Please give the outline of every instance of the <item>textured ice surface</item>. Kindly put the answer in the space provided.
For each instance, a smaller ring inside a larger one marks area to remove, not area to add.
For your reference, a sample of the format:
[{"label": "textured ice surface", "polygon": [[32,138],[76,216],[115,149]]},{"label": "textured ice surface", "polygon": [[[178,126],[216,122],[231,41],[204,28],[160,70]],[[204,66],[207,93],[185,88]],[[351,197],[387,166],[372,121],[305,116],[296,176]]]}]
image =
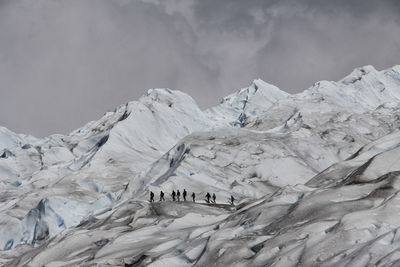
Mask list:
[{"label": "textured ice surface", "polygon": [[[173,266],[214,266],[388,266],[400,263],[398,228],[400,176],[400,66],[379,72],[370,65],[357,69],[339,82],[320,81],[300,94],[290,95],[261,80],[254,80],[250,86],[224,98],[218,106],[201,111],[191,97],[181,92],[167,89],[153,89],[137,101],[130,102],[67,135],[53,135],[43,139],[13,133],[0,127],[0,264],[6,266],[122,266],[126,265]],[[190,194],[195,191],[197,202],[171,202],[170,191],[185,188]],[[166,193],[166,202],[148,203],[150,189],[158,196],[160,189]],[[206,192],[217,193],[217,204],[206,204],[204,200]],[[237,199],[234,206],[228,204],[231,194]]]}]

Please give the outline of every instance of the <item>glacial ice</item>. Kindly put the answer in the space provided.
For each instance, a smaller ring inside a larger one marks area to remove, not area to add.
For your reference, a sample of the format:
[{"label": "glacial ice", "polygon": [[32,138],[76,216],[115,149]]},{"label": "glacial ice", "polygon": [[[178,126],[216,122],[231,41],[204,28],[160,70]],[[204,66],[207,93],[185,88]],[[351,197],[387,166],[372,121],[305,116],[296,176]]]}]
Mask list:
[{"label": "glacial ice", "polygon": [[[56,266],[79,265],[83,266],[164,265],[188,266],[195,265],[270,266],[389,266],[400,262],[398,230],[400,175],[400,65],[381,72],[366,66],[354,70],[350,75],[337,82],[320,81],[300,94],[288,94],[269,84],[258,79],[248,87],[226,97],[215,107],[202,111],[191,97],[181,92],[167,89],[151,89],[141,99],[123,105],[67,135],[54,135],[41,139],[15,133],[0,127],[0,264],[6,266]],[[174,189],[185,189],[196,194],[196,202],[172,202],[169,193]],[[166,202],[148,203],[150,189],[158,196],[160,189],[166,193]],[[217,193],[217,204],[206,204],[203,199],[206,192]],[[228,203],[231,194],[237,198],[234,207]]]}]

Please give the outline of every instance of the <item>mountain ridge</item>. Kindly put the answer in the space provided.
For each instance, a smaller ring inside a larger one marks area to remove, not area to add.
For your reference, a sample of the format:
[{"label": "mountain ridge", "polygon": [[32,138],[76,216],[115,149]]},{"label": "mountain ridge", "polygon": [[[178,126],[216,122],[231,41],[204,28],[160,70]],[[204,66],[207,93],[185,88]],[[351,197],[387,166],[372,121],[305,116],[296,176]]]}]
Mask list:
[{"label": "mountain ridge", "polygon": [[[229,264],[228,255],[244,264],[266,264],[277,262],[280,254],[285,264],[291,261],[286,258],[306,249],[303,244],[296,248],[289,244],[301,244],[290,233],[290,217],[297,223],[293,230],[294,236],[314,225],[303,216],[311,211],[302,203],[312,203],[313,199],[321,200],[321,205],[312,209],[330,209],[328,198],[322,198],[324,189],[338,202],[337,207],[346,207],[343,212],[333,211],[335,219],[330,223],[328,214],[313,211],[327,237],[346,214],[358,210],[357,206],[346,206],[349,199],[356,199],[366,210],[380,207],[380,196],[373,196],[374,204],[364,204],[362,197],[390,185],[396,192],[396,172],[400,170],[396,158],[400,120],[400,65],[383,71],[377,71],[369,66],[359,68],[338,82],[319,82],[299,94],[288,94],[269,84],[256,78],[251,85],[224,98],[219,105],[202,111],[190,96],[182,92],[165,89],[152,89],[137,101],[132,101],[66,135],[52,135],[42,139],[16,134],[4,128],[0,128],[0,144],[5,147],[0,150],[0,212],[1,216],[0,245],[2,262],[12,265],[58,263],[62,265],[60,256],[50,256],[46,247],[56,248],[71,238],[80,236],[79,230],[93,232],[93,253],[83,253],[85,259],[93,263],[115,265],[135,262],[143,254],[150,263],[162,263],[161,259],[171,259],[165,262],[189,265],[193,263],[206,264],[209,259],[215,259],[221,264]],[[207,192],[218,192],[217,205],[203,209],[202,204],[181,203],[184,212],[179,210],[179,204],[171,202],[152,204],[146,202],[149,191],[168,193],[177,188],[195,191],[199,198]],[[148,240],[149,248],[141,247],[134,242],[140,233],[156,229],[169,239],[165,243],[155,235],[154,239],[172,250],[159,247]],[[243,241],[249,249],[244,248],[234,257],[229,248],[218,242],[218,236],[228,239],[236,249]],[[322,263],[339,262],[314,251],[307,263],[316,263],[319,255]],[[81,262],[76,253],[79,246],[69,244],[71,262]],[[239,206],[233,207],[224,205],[233,193]],[[220,255],[215,255],[209,250],[197,253],[211,246],[224,250]],[[348,192],[358,184],[362,184],[361,194]],[[171,225],[170,235],[157,224]],[[183,248],[176,238],[188,241],[189,248]],[[175,229],[180,229],[192,238],[186,239]],[[102,227],[111,228],[113,235],[104,233]],[[261,239],[240,240],[259,234]],[[130,258],[135,243],[139,252]],[[382,163],[388,158],[394,158],[388,166]],[[284,248],[275,243],[275,239],[286,244]],[[197,239],[197,231],[208,237]],[[286,229],[288,240],[279,228]],[[383,199],[389,198],[391,194],[385,192]],[[199,218],[205,218],[204,224],[199,223]],[[122,249],[119,244],[126,244],[127,249]],[[275,252],[267,253],[267,246]],[[332,249],[327,241],[326,250]]]}]

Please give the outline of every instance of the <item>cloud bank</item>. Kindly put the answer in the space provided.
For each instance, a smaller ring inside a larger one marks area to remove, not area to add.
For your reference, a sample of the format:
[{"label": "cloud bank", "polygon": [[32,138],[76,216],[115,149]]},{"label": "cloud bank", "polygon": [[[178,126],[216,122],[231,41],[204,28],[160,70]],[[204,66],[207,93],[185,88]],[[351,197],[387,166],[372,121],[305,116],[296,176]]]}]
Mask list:
[{"label": "cloud bank", "polygon": [[41,136],[53,133],[67,133],[123,103],[136,99],[145,93],[148,88],[167,87],[189,93],[203,108],[215,105],[220,98],[241,87],[245,87],[255,78],[261,78],[291,93],[302,91],[318,80],[338,80],[356,67],[371,64],[380,70],[400,63],[400,1],[345,0],[321,1],[312,0],[298,1],[277,1],[149,0],[134,1],[124,0],[82,0],[78,1],[22,0],[2,0],[0,6],[0,124],[15,131]]}]

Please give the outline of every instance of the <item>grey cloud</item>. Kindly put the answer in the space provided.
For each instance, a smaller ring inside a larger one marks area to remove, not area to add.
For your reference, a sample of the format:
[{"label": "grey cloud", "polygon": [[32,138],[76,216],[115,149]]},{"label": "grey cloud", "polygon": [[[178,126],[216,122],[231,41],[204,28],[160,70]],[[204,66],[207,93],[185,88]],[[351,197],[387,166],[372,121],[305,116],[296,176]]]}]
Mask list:
[{"label": "grey cloud", "polygon": [[370,64],[382,69],[400,63],[400,5],[398,1],[346,0],[322,1],[313,0],[289,1],[184,0],[110,0],[55,1],[45,0],[2,0],[0,6],[0,124],[16,131],[42,136],[56,132],[65,133],[101,116],[104,112],[143,95],[148,88],[167,87],[187,92],[204,108],[217,103],[221,97],[249,84],[255,78],[259,77],[289,92],[300,92],[320,79],[337,80],[347,74],[355,67]]}]

